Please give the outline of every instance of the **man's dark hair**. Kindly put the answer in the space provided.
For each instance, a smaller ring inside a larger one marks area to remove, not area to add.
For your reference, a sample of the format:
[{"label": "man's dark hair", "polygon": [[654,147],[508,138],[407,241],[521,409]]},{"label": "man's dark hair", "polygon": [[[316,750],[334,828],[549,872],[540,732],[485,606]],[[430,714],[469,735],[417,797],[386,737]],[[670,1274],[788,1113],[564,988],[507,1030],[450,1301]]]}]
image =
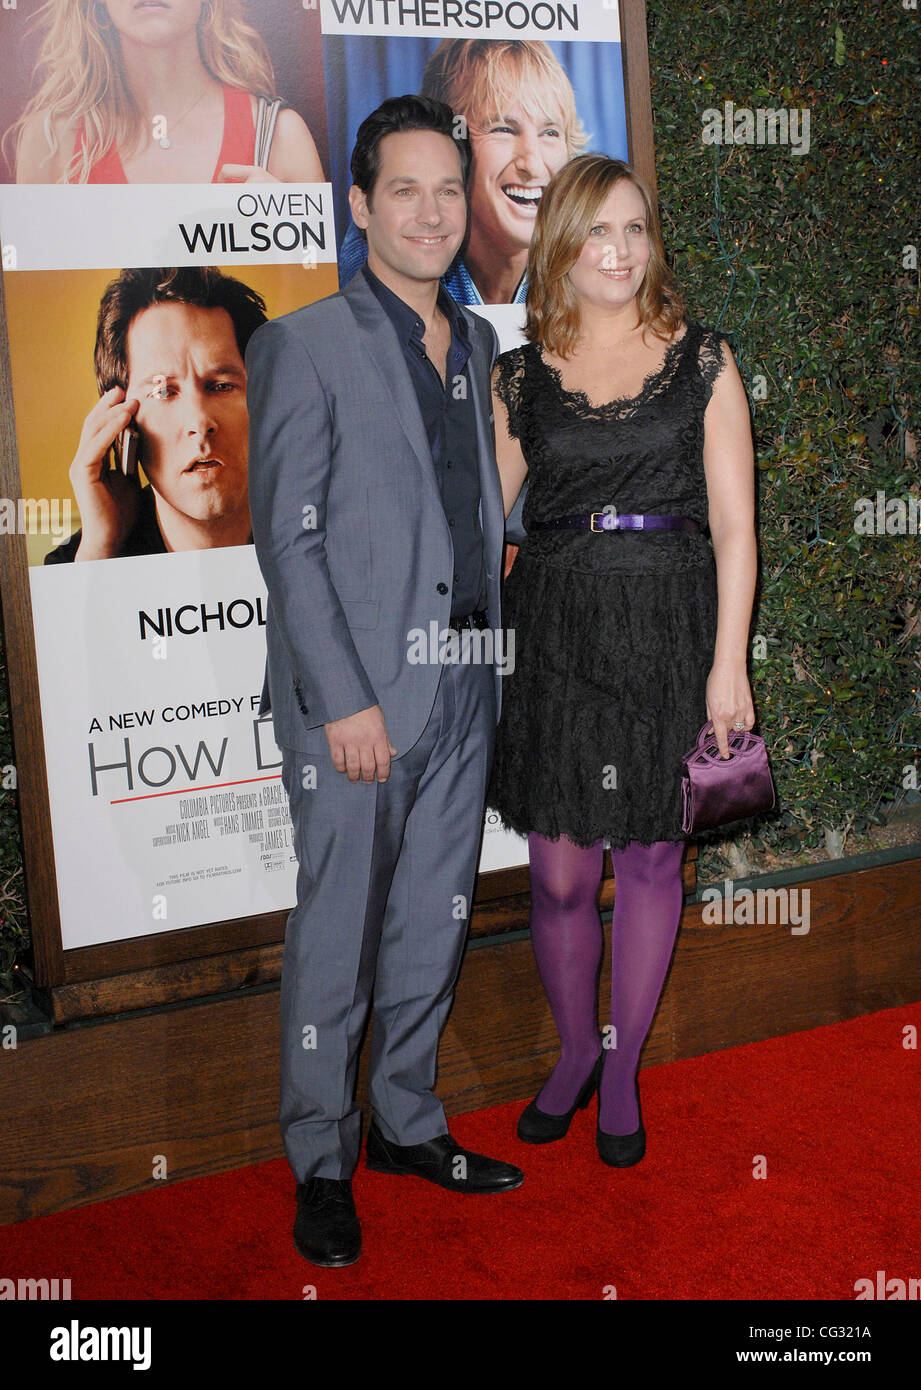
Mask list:
[{"label": "man's dark hair", "polygon": [[267,318],[263,297],[240,281],[212,267],[181,267],[177,268],[133,268],[124,270],[105,290],[99,308],[94,358],[95,374],[100,395],[117,385],[126,390],[128,376],[126,336],[135,316],[156,303],[177,303],[206,308],[222,308],[230,315],[241,358],[252,334]]},{"label": "man's dark hair", "polygon": [[427,97],[410,94],[386,100],[360,124],[350,162],[352,181],[364,192],[369,208],[372,194],[380,169],[379,145],[383,137],[389,134],[418,130],[429,130],[446,135],[453,140],[460,156],[462,181],[466,190],[470,166],[471,151],[465,125],[446,103]]}]

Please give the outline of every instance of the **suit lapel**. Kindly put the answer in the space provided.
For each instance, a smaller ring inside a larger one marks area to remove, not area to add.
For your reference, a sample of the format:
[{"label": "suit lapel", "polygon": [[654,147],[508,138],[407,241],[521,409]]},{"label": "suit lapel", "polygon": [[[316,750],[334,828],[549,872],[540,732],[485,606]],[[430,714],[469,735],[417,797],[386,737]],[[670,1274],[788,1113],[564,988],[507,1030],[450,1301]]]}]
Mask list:
[{"label": "suit lapel", "polygon": [[[369,368],[377,373],[394,408],[401,426],[422,468],[425,480],[432,488],[442,510],[433,461],[424,424],[413,384],[403,356],[403,351],[389,318],[360,271],[352,277],[341,293],[360,331],[360,339]],[[492,575],[495,571],[501,550],[503,508],[499,478],[494,458],[492,429],[484,387],[489,375],[485,349],[472,313],[462,306],[472,346],[468,376],[473,397],[477,431],[477,449],[480,491],[480,521],[486,555],[486,567]]]},{"label": "suit lapel", "polygon": [[366,357],[384,385],[388,398],[392,401],[401,426],[428,478],[435,482],[434,464],[417,398],[397,335],[386,313],[367,283],[363,274],[359,270],[341,292],[358,325]]}]

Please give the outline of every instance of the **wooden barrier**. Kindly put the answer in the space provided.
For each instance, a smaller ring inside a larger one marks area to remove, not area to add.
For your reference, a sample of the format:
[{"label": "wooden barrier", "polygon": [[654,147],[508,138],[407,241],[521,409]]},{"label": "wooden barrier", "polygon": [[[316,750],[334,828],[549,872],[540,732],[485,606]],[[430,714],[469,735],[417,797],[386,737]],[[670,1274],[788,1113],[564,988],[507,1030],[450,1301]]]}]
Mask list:
[{"label": "wooden barrier", "polygon": [[[257,974],[251,987],[205,1000],[186,1000],[128,1015],[56,1028],[0,1053],[0,1107],[3,1161],[0,1182],[0,1222],[4,1223],[149,1188],[153,1155],[165,1155],[172,1181],[283,1156],[278,1129],[278,990],[276,982],[260,982]],[[788,924],[705,924],[703,903],[686,903],[676,952],[641,1064],[648,1066],[842,1020],[921,999],[921,857],[807,880],[795,885],[810,892],[809,932],[795,935]],[[556,1057],[556,1037],[525,932],[513,931],[490,939],[472,938],[441,1047],[438,1089],[449,1114],[533,1096]],[[365,1103],[365,1068],[359,1074],[359,1098]],[[603,987],[602,1019],[609,1002]]]}]

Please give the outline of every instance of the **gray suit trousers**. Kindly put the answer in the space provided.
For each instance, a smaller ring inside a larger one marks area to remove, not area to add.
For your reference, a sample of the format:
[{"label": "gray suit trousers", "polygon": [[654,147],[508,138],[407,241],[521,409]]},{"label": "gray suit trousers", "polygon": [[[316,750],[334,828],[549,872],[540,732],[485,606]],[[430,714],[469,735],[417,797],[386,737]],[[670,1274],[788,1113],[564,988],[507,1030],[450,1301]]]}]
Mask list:
[{"label": "gray suit trousers", "polygon": [[334,768],[330,756],[283,748],[282,777],[289,799],[298,864],[296,905],[287,920],[281,984],[281,1099],[279,1121],[286,1154],[296,1179],[350,1177],[358,1161],[362,1118],[354,1097],[360,1041],[373,998],[374,1016],[370,1065],[370,1100],[384,1138],[401,1146],[424,1142],[448,1131],[443,1108],[434,1093],[438,1041],[449,1011],[462,958],[477,867],[485,795],[495,740],[496,698],[492,663],[443,663],[431,716],[415,746],[393,761],[387,782],[351,782]]}]

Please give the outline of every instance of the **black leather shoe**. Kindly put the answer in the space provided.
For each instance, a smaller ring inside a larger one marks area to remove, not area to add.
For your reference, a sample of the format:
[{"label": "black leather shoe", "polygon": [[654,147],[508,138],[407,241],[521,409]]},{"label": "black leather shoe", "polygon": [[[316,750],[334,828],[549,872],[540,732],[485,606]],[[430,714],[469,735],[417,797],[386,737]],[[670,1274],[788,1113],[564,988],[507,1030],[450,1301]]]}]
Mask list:
[{"label": "black leather shoe", "polygon": [[361,1253],[361,1231],[351,1192],[351,1180],[310,1177],[304,1184],[297,1183],[297,1211],[294,1226],[294,1243],[299,1253],[312,1263],[326,1267],[347,1266],[357,1261]]},{"label": "black leather shoe", "polygon": [[372,1120],[368,1133],[366,1149],[366,1165],[371,1170],[385,1173],[418,1176],[452,1191],[481,1194],[511,1190],[520,1186],[524,1179],[522,1171],[512,1165],[465,1150],[447,1133],[424,1143],[408,1146],[398,1146],[387,1141]]},{"label": "black leather shoe", "polygon": [[[629,1135],[617,1135],[609,1134],[602,1130],[599,1123],[596,1128],[596,1142],[599,1155],[603,1162],[612,1167],[621,1167],[632,1166],[640,1161],[644,1156],[646,1147],[646,1136],[642,1120],[642,1114],[640,1109],[638,1130]],[[640,1106],[639,1090],[636,1082],[636,1093],[638,1110]]]},{"label": "black leather shoe", "polygon": [[576,1111],[587,1107],[599,1084],[604,1053],[598,1057],[588,1078],[579,1092],[571,1109],[560,1115],[552,1115],[538,1108],[536,1099],[531,1101],[519,1118],[516,1134],[520,1140],[530,1143],[547,1143],[565,1137]]}]

